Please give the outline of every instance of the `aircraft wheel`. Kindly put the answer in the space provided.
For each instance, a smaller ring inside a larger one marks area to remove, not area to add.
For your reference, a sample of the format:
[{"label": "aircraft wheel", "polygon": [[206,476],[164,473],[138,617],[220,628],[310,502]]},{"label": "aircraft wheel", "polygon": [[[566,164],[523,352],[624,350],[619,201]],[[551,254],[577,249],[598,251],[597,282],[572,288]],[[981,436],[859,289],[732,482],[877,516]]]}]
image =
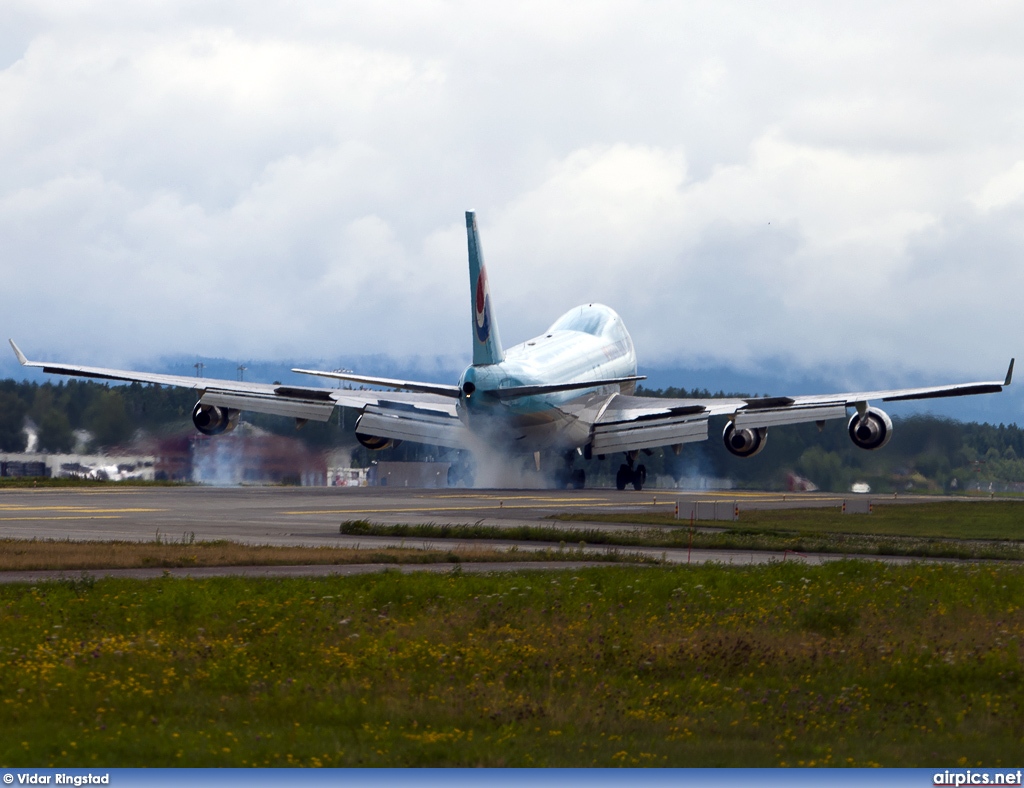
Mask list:
[{"label": "aircraft wheel", "polygon": [[639,465],[633,473],[632,476],[632,483],[634,490],[641,491],[646,481],[646,467],[643,465]]},{"label": "aircraft wheel", "polygon": [[627,484],[633,478],[633,473],[627,464],[622,464],[619,469],[616,476],[616,488],[621,491],[625,489]]},{"label": "aircraft wheel", "polygon": [[447,486],[452,488],[457,487],[460,481],[464,483],[464,486],[468,488],[473,486],[474,478],[472,471],[465,465],[454,464],[449,467],[447,474]]},{"label": "aircraft wheel", "polygon": [[584,489],[585,485],[585,471],[582,469],[578,469],[572,472],[572,489]]}]

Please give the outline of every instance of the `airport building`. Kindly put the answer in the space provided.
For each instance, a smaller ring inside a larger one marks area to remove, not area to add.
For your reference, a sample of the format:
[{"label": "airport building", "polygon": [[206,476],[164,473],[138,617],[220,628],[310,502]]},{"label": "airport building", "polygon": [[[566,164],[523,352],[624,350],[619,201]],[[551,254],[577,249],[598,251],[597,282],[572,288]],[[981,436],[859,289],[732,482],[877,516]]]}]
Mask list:
[{"label": "airport building", "polygon": [[149,454],[110,455],[62,453],[58,454],[31,452],[18,453],[0,453],[0,476],[11,477],[86,478],[105,480],[139,479],[153,481],[156,476],[157,457]]},{"label": "airport building", "polygon": [[311,449],[298,439],[269,433],[247,425],[240,425],[239,429],[229,434],[212,437],[196,433],[174,436],[152,442],[155,458],[155,476],[157,480],[182,481],[223,486],[250,484],[286,484],[300,486],[323,486],[327,484],[327,464],[324,454]]},{"label": "airport building", "polygon": [[160,438],[144,438],[123,453],[111,454],[65,454],[34,452],[0,453],[0,477],[84,478],[116,481],[134,479],[149,481],[176,481],[218,485],[265,484],[286,484],[306,486],[323,486],[328,483],[327,462],[323,453],[312,450],[296,438],[276,435],[246,426],[233,433],[212,438],[194,432]]}]

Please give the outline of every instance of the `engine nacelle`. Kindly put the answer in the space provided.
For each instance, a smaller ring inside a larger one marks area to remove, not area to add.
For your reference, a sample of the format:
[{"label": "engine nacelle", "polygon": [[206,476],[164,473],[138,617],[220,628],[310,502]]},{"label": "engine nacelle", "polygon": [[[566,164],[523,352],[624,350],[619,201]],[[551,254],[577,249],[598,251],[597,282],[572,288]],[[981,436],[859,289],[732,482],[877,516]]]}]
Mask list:
[{"label": "engine nacelle", "polygon": [[893,427],[892,422],[888,414],[877,408],[870,407],[862,414],[854,413],[849,422],[848,431],[852,441],[860,448],[868,450],[874,450],[883,447],[891,438]]},{"label": "engine nacelle", "polygon": [[197,402],[192,413],[192,419],[195,426],[200,432],[206,435],[218,435],[233,430],[238,422],[240,414],[239,410],[220,407]]},{"label": "engine nacelle", "polygon": [[402,441],[393,439],[356,432],[356,438],[361,445],[370,450],[376,451],[385,449],[391,447],[396,447],[400,445]]},{"label": "engine nacelle", "polygon": [[728,451],[735,456],[745,458],[754,456],[764,449],[767,441],[767,428],[742,428],[736,429],[733,421],[728,421],[723,433],[723,441]]}]

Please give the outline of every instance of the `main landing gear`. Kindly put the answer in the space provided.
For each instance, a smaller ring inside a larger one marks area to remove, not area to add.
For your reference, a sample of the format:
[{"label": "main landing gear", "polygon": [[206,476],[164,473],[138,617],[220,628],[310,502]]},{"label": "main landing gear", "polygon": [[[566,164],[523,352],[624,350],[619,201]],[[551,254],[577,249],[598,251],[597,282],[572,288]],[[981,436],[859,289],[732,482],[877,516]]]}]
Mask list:
[{"label": "main landing gear", "polygon": [[616,486],[619,491],[623,490],[631,483],[635,491],[641,491],[646,481],[647,474],[645,465],[641,464],[634,467],[638,452],[634,451],[624,453],[626,457],[626,462],[621,465],[616,475]]},{"label": "main landing gear", "polygon": [[455,461],[449,465],[447,476],[447,487],[455,487],[462,481],[465,487],[469,488],[473,487],[474,481],[474,475],[469,461],[469,457],[460,451]]},{"label": "main landing gear", "polygon": [[564,468],[556,473],[555,483],[557,488],[562,489],[568,488],[573,489],[584,489],[585,485],[585,473],[584,469],[573,468],[577,451],[573,450],[565,453],[565,464]]}]

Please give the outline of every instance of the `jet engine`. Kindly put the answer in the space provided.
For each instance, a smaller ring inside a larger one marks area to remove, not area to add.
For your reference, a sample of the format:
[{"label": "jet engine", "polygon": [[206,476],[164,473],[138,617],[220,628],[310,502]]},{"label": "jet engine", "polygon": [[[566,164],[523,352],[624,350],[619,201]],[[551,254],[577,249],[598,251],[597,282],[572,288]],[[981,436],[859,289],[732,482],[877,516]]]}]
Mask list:
[{"label": "jet engine", "polygon": [[206,435],[218,435],[233,430],[238,423],[240,410],[225,408],[197,402],[192,413],[193,423],[200,432]]},{"label": "jet engine", "polygon": [[723,433],[723,441],[728,451],[735,456],[745,458],[752,457],[764,449],[767,441],[767,428],[742,428],[736,429],[733,421],[728,421]]},{"label": "jet engine", "polygon": [[849,434],[853,442],[862,449],[873,450],[883,447],[891,438],[893,427],[890,417],[884,411],[869,406],[863,414],[857,412],[851,417],[848,427]]},{"label": "jet engine", "polygon": [[359,443],[367,449],[376,451],[385,449],[391,447],[397,447],[403,441],[356,432],[356,437]]}]

